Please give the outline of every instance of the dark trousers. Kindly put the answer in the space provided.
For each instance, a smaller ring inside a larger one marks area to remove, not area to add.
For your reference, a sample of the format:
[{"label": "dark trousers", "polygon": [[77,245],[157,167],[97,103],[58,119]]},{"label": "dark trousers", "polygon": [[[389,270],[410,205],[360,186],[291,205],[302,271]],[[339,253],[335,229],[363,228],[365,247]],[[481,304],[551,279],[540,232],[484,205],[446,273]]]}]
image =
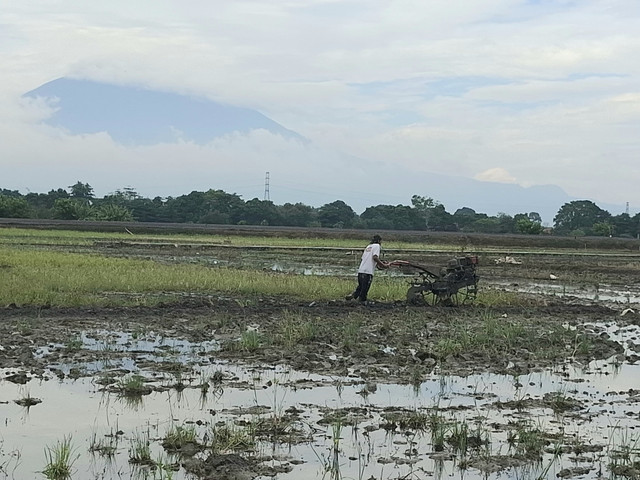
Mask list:
[{"label": "dark trousers", "polygon": [[356,289],[353,294],[353,298],[359,300],[363,302],[367,300],[367,296],[373,279],[373,275],[364,273],[358,273],[358,285]]}]

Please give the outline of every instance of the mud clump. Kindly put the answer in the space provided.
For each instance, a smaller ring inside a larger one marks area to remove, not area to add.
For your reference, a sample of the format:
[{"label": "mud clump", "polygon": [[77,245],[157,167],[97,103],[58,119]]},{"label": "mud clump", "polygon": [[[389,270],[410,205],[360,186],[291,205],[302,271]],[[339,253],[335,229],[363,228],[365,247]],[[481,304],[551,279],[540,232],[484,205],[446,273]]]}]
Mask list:
[{"label": "mud clump", "polygon": [[[0,367],[13,369],[11,381],[22,382],[59,370],[58,362],[99,360],[109,363],[135,356],[138,368],[147,368],[144,359],[125,344],[113,349],[107,342],[98,352],[80,344],[70,351],[69,338],[109,336],[109,332],[123,332],[132,339],[144,332],[152,332],[156,337],[178,339],[193,343],[213,342],[220,347],[207,353],[211,358],[288,365],[307,372],[331,375],[358,375],[371,381],[414,383],[437,369],[439,373],[464,375],[474,373],[525,374],[570,360],[588,361],[608,358],[623,351],[621,345],[586,328],[585,324],[625,321],[616,310],[594,305],[570,305],[546,302],[538,306],[497,308],[493,311],[480,305],[457,308],[414,307],[401,303],[376,304],[373,308],[363,309],[343,301],[305,303],[295,299],[261,297],[246,305],[233,298],[187,299],[181,303],[151,307],[90,308],[4,309],[0,332],[4,349],[0,358]],[[31,325],[27,342],[24,335],[11,334],[25,325]],[[76,370],[72,376],[98,376],[96,372]],[[182,368],[186,366],[175,362],[163,362]],[[156,355],[168,355],[158,346]]]},{"label": "mud clump", "polygon": [[259,464],[251,459],[243,457],[237,454],[213,454],[202,460],[192,458],[185,460],[183,465],[186,471],[200,478],[214,478],[220,480],[251,480],[255,478],[259,475]]}]

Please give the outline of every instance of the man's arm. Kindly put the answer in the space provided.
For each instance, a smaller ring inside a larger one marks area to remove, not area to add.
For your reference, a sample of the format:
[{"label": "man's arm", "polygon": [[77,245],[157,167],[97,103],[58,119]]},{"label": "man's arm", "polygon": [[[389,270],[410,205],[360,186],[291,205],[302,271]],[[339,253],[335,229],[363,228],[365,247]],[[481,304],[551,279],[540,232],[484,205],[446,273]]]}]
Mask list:
[{"label": "man's arm", "polygon": [[378,255],[373,255],[373,259],[376,265],[379,269],[388,269],[390,266],[390,264],[379,259]]}]

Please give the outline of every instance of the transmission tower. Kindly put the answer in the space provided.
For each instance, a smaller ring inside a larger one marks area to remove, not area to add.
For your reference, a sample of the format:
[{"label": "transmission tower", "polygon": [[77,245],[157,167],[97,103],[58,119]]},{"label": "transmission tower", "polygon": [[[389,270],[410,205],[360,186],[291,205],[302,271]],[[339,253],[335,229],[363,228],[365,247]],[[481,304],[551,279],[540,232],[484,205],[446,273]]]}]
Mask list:
[{"label": "transmission tower", "polygon": [[270,201],[269,182],[269,172],[267,171],[265,175],[265,181],[264,196],[264,200],[266,201]]}]

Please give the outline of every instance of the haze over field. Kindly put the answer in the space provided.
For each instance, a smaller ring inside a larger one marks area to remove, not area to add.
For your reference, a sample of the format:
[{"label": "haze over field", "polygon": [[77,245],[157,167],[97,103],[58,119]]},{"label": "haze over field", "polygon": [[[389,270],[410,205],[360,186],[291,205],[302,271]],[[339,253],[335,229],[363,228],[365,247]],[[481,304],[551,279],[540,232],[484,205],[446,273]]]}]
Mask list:
[{"label": "haze over field", "polygon": [[146,197],[186,194],[193,190],[222,189],[247,199],[264,196],[265,172],[270,172],[269,198],[276,203],[301,202],[316,206],[341,198],[358,212],[377,204],[409,204],[412,194],[430,196],[443,203],[450,212],[465,205],[490,214],[538,211],[548,223],[562,204],[573,199],[590,199],[617,215],[629,201],[632,215],[640,204],[638,155],[640,151],[639,10],[632,0],[539,1],[381,2],[310,0],[299,2],[238,1],[213,5],[209,2],[111,2],[107,4],[66,2],[4,2],[0,15],[0,60],[6,75],[0,85],[1,188],[40,191],[71,185],[78,180],[91,184],[99,196],[129,185]]}]

